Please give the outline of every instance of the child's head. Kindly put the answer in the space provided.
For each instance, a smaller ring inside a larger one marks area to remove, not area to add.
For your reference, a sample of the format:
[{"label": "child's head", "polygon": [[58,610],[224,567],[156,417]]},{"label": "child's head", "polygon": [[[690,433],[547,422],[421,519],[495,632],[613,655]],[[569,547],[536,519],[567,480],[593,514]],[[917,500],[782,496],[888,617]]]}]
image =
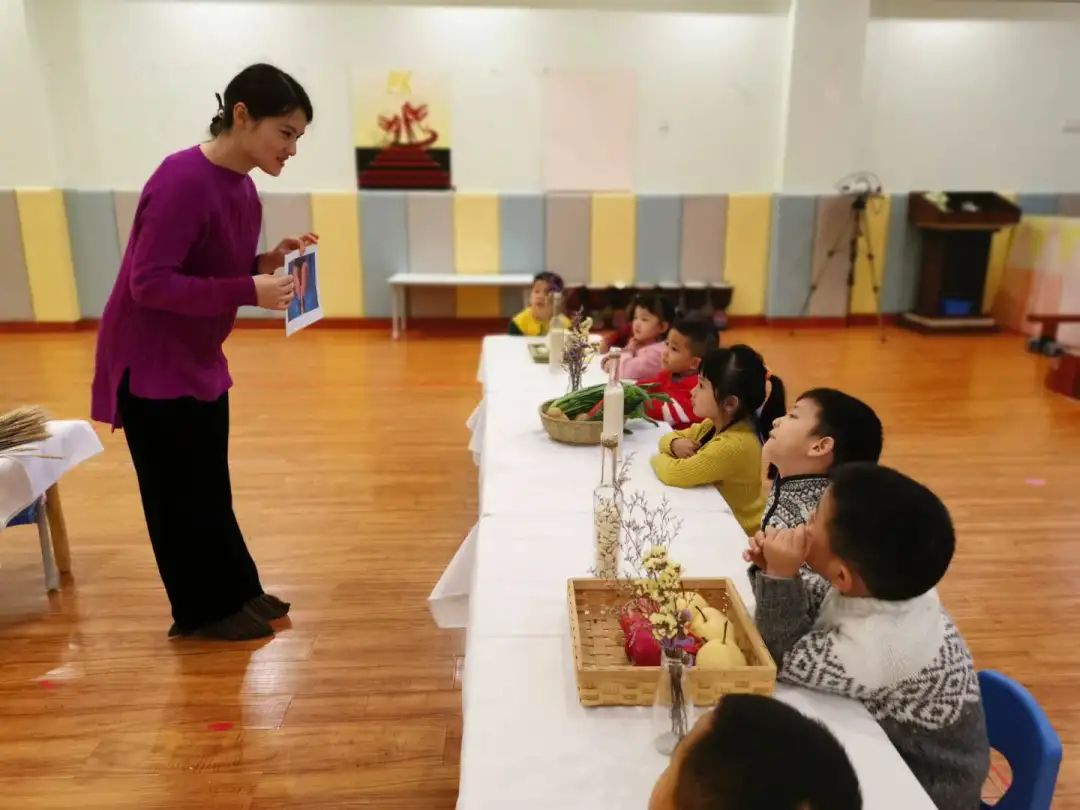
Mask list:
[{"label": "child's head", "polygon": [[820,388],[807,391],[800,395],[787,413],[774,421],[766,443],[766,451],[770,462],[776,465],[781,476],[800,474],[824,473],[836,465],[852,462],[877,462],[882,450],[883,432],[880,420],[872,409],[859,399],[834,389]]},{"label": "child's head", "polygon": [[650,344],[661,338],[668,330],[675,317],[675,308],[668,299],[658,295],[645,294],[637,297],[634,302],[632,310],[633,317],[632,330],[634,340],[641,344]]},{"label": "child's head", "polygon": [[[784,388],[779,378],[770,377],[761,356],[749,346],[738,344],[733,346],[714,349],[707,354],[702,362],[698,386],[694,389],[692,401],[694,411],[699,417],[711,419],[719,429],[754,414],[762,408],[761,422],[768,425],[785,411]],[[767,378],[770,382],[767,402]]]},{"label": "child's head", "polygon": [[669,330],[662,359],[663,368],[673,374],[685,374],[698,371],[706,354],[716,348],[716,334],[713,326],[704,321],[696,319],[682,319],[675,322]]},{"label": "child's head", "polygon": [[703,716],[678,746],[667,768],[654,787],[648,810],[860,810],[862,803],[857,777],[843,747],[824,726],[774,698],[736,693],[722,698],[715,710]]},{"label": "child's head", "polygon": [[955,537],[950,515],[941,500],[927,488],[895,470],[872,463],[864,462],[837,466],[830,473],[830,485],[806,529],[809,536],[808,564],[842,593],[854,596],[867,596],[890,601],[903,601],[922,595],[938,584],[947,570],[955,549]]},{"label": "child's head", "polygon": [[545,320],[551,316],[551,307],[549,296],[554,293],[561,293],[564,288],[564,282],[559,274],[544,271],[535,275],[530,295],[530,307],[534,316]]}]

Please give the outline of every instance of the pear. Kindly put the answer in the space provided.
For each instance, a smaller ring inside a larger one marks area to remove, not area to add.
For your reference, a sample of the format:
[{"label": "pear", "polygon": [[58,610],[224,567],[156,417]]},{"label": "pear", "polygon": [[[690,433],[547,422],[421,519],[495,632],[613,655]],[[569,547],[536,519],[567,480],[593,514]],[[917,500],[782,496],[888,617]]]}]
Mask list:
[{"label": "pear", "polygon": [[727,643],[718,638],[709,641],[700,648],[696,657],[696,667],[704,669],[724,669],[747,666],[744,654],[734,641],[734,631],[729,627]]},{"label": "pear", "polygon": [[689,629],[692,634],[707,641],[717,638],[723,638],[725,634],[725,626],[729,622],[721,611],[715,608],[706,606],[706,607],[696,607],[691,609],[693,617]]}]

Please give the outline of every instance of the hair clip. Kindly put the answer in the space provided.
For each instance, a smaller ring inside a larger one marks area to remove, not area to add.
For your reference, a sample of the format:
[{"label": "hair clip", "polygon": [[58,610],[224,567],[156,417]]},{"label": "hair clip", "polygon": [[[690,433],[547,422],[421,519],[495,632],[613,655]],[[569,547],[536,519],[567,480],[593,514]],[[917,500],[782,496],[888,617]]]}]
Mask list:
[{"label": "hair clip", "polygon": [[217,116],[224,118],[225,112],[225,108],[222,97],[219,92],[214,94],[217,100],[218,106]]}]

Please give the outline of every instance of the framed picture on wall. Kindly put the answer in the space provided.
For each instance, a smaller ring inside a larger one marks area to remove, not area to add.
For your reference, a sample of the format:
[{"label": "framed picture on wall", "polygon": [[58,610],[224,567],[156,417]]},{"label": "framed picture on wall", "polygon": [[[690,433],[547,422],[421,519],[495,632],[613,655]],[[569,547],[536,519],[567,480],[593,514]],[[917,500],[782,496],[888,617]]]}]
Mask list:
[{"label": "framed picture on wall", "polygon": [[449,80],[446,74],[393,70],[388,72],[368,72],[353,77],[354,148],[358,189],[452,190]]},{"label": "framed picture on wall", "polygon": [[294,277],[294,296],[285,313],[286,336],[290,335],[323,318],[318,284],[317,255],[317,246],[312,245],[301,251],[294,251],[285,257],[285,271]]}]

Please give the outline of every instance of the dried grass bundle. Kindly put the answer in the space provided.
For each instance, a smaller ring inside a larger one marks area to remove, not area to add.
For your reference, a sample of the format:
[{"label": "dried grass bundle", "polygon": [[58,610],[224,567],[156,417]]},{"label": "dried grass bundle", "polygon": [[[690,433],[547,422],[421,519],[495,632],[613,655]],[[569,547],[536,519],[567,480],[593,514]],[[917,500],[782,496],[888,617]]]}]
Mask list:
[{"label": "dried grass bundle", "polygon": [[18,408],[0,416],[0,453],[4,452],[23,445],[44,441],[50,436],[46,426],[48,416],[45,410],[37,405]]}]

